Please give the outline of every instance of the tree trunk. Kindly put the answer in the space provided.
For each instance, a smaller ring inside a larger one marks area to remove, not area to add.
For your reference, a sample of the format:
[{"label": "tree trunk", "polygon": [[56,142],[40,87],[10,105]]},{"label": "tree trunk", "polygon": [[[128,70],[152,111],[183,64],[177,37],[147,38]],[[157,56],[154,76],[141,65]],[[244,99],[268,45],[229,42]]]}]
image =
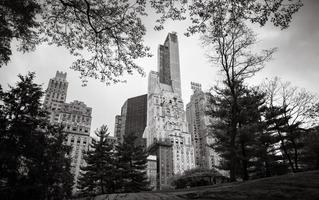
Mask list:
[{"label": "tree trunk", "polygon": [[231,118],[232,132],[230,133],[231,135],[231,146],[230,144],[231,152],[231,158],[230,175],[230,180],[231,182],[235,182],[236,180],[236,144],[235,142],[237,134],[237,121],[238,123],[237,116],[237,109],[238,111],[237,103],[237,99],[235,91],[234,86],[230,85],[231,93],[232,91],[233,101],[231,107],[232,107],[231,114],[232,114]]},{"label": "tree trunk", "polygon": [[279,130],[278,133],[280,137],[281,144],[285,155],[288,160],[289,164],[291,168],[294,173],[296,172],[294,166],[294,165],[289,154],[287,150],[282,136]]},{"label": "tree trunk", "polygon": [[231,152],[230,167],[230,180],[231,182],[235,182],[236,180],[236,171],[235,173],[236,167],[236,160],[235,145],[235,139],[233,136],[231,139]]},{"label": "tree trunk", "polygon": [[271,172],[269,164],[267,159],[266,157],[265,164],[266,175],[265,173],[266,177],[270,177],[271,176]]},{"label": "tree trunk", "polygon": [[294,152],[294,158],[295,170],[298,171],[299,170],[298,163],[298,150],[296,144],[294,140],[291,140],[292,144],[293,144]]},{"label": "tree trunk", "polygon": [[103,182],[102,178],[100,178],[100,182],[101,192],[102,194],[106,193],[104,191]]},{"label": "tree trunk", "polygon": [[243,169],[242,176],[243,180],[245,181],[249,179],[248,171],[247,167],[248,169],[248,164],[246,152],[245,148],[244,143],[245,142],[241,141],[241,147],[243,159],[242,160],[242,171]]}]

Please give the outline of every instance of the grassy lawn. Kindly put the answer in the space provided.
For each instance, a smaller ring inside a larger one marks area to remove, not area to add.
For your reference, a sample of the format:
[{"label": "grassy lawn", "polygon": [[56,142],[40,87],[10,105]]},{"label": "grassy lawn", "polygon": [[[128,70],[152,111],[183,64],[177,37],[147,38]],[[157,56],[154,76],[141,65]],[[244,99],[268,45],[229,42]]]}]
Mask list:
[{"label": "grassy lawn", "polygon": [[192,199],[209,200],[207,199],[216,200],[319,200],[319,171],[312,171],[310,172],[305,172],[274,177],[255,180],[239,183],[233,183],[218,185],[201,187],[179,190],[157,192],[143,193],[120,194],[104,195],[97,196],[94,200],[141,200],[145,199],[156,200],[171,200]]}]

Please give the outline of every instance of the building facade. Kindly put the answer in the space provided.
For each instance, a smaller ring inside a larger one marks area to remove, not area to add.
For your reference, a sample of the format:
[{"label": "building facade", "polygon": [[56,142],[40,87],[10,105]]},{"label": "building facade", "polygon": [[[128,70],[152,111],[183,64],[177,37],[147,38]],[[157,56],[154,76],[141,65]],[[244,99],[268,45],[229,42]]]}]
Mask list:
[{"label": "building facade", "polygon": [[148,180],[150,183],[150,187],[152,190],[156,189],[157,171],[157,160],[156,156],[152,155],[150,155],[149,157],[148,155],[147,162],[147,174]]},{"label": "building facade", "polygon": [[50,123],[55,124],[62,124],[64,127],[64,132],[67,133],[67,137],[66,144],[72,147],[72,150],[70,155],[72,159],[71,166],[71,172],[74,176],[74,180],[73,193],[77,192],[76,188],[78,179],[80,174],[80,166],[85,166],[85,162],[83,158],[84,152],[88,150],[91,139],[90,136],[91,120],[92,108],[85,105],[85,103],[76,100],[70,103],[65,103],[66,99],[68,83],[66,80],[67,73],[57,72],[55,78],[50,79],[46,93],[44,101],[44,107],[49,111]]},{"label": "building facade", "polygon": [[49,121],[53,123],[57,122],[59,113],[62,107],[66,100],[68,85],[68,83],[66,79],[67,74],[62,72],[57,71],[55,77],[50,79],[49,82],[48,86],[45,92],[45,96],[43,104],[44,108],[49,112]]},{"label": "building facade", "polygon": [[120,115],[116,115],[115,118],[114,133],[114,135],[116,139],[118,142],[122,142],[123,138],[121,130],[122,126],[122,116]]},{"label": "building facade", "polygon": [[210,169],[214,168],[219,164],[220,158],[216,152],[210,147],[214,142],[214,138],[210,133],[208,127],[212,121],[210,117],[205,114],[206,108],[207,103],[210,97],[209,94],[203,92],[200,84],[191,82],[191,87],[193,91],[189,102],[186,107],[186,116],[188,124],[188,128],[189,132],[192,136],[192,143],[194,147],[195,151],[195,163],[198,168]]},{"label": "building facade", "polygon": [[118,140],[118,142],[122,143],[124,135],[131,134],[135,134],[138,138],[137,142],[139,146],[140,145],[145,146],[145,139],[143,139],[143,133],[146,126],[147,112],[147,95],[140,95],[142,96],[133,97],[126,100],[121,109],[121,115],[117,115],[115,118],[115,127],[114,134],[115,136]]},{"label": "building facade", "polygon": [[194,154],[194,149],[191,140],[191,136],[188,131],[183,102],[181,96],[179,56],[177,33],[169,33],[163,45],[159,45],[158,52],[158,72],[151,71],[149,75],[147,102],[147,125],[144,132],[144,138],[146,138],[148,150],[150,154],[156,156],[157,168],[157,180],[156,189],[162,189],[170,184],[170,178],[176,174],[181,174],[185,171],[195,167]]},{"label": "building facade", "polygon": [[86,164],[83,158],[83,154],[88,150],[91,138],[90,137],[90,132],[92,108],[86,106],[83,102],[79,101],[75,101],[63,104],[60,114],[58,123],[64,124],[64,130],[67,134],[67,139],[66,144],[72,147],[71,156],[72,160],[71,165],[71,171],[74,176],[74,182],[75,182],[73,191],[76,192],[76,188],[78,179],[80,174],[80,167]]}]

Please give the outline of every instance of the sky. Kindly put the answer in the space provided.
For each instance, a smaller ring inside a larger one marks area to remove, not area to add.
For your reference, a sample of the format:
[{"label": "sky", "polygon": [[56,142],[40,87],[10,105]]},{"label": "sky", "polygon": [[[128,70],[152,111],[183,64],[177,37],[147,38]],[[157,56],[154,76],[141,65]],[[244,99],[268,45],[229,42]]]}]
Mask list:
[{"label": "sky", "polygon": [[[145,44],[151,48],[151,52],[154,56],[150,58],[140,59],[136,61],[146,71],[146,76],[143,77],[137,74],[127,77],[127,83],[123,83],[107,86],[98,80],[90,79],[87,86],[83,88],[80,78],[80,74],[70,69],[71,64],[74,59],[65,48],[43,44],[37,47],[35,51],[27,53],[18,52],[14,50],[10,61],[7,66],[0,67],[0,83],[6,91],[8,85],[13,85],[18,81],[17,74],[25,75],[29,71],[37,72],[35,81],[43,86],[44,91],[47,87],[49,79],[55,76],[56,71],[60,71],[67,72],[67,80],[69,84],[66,102],[70,102],[76,100],[80,100],[93,109],[92,115],[91,134],[93,136],[94,131],[103,124],[108,125],[111,135],[113,135],[114,127],[115,115],[120,114],[121,108],[126,99],[147,93],[147,78],[149,71],[157,71],[157,49],[158,45],[163,43],[168,33],[174,31],[178,34],[182,92],[183,99],[185,106],[189,101],[192,91],[189,82],[196,82],[202,84],[202,88],[205,92],[218,81],[222,78],[217,67],[208,61],[207,56],[207,49],[201,45],[198,35],[187,37],[183,36],[188,25],[188,21],[180,22],[176,22],[170,21],[165,24],[165,29],[161,31],[154,31],[153,27],[156,16],[152,14],[143,19],[147,30],[145,37]],[[253,29],[258,35],[258,40],[257,49],[268,49],[276,46],[278,50],[271,61],[267,63],[264,69],[256,74],[256,76],[249,80],[250,84],[257,85],[261,83],[267,78],[279,77],[285,81],[290,81],[292,85],[304,88],[313,93],[319,94],[319,0],[304,0],[304,6],[293,16],[293,20],[289,28],[285,30],[281,30],[269,24],[263,27],[254,26]]]}]

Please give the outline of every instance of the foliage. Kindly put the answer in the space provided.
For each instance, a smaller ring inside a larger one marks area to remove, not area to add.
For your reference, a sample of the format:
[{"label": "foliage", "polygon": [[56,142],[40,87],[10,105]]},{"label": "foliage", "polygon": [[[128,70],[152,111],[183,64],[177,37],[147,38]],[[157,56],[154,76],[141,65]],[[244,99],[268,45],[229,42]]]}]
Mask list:
[{"label": "foliage", "polygon": [[189,33],[199,32],[204,33],[202,40],[204,45],[211,48],[209,55],[211,60],[220,70],[223,77],[222,81],[223,86],[214,88],[216,94],[212,103],[216,108],[211,115],[219,119],[214,128],[214,134],[218,139],[216,150],[220,152],[224,160],[221,167],[225,168],[230,170],[230,180],[235,182],[237,174],[241,174],[243,180],[248,180],[251,161],[257,159],[253,149],[257,146],[257,133],[263,131],[263,123],[261,122],[264,103],[264,95],[252,92],[246,89],[243,82],[262,69],[266,62],[270,60],[276,49],[263,50],[262,52],[256,54],[251,52],[256,42],[256,37],[252,30],[247,26],[247,22],[258,23],[263,26],[270,18],[274,25],[283,28],[287,28],[291,19],[292,14],[296,12],[302,5],[300,1],[236,1],[221,1],[195,1],[196,6],[192,7],[190,14],[194,24],[188,29]]},{"label": "foliage", "polygon": [[151,6],[162,16],[157,20],[157,24],[155,28],[159,30],[164,28],[164,24],[167,19],[180,20],[189,19],[192,23],[189,27],[186,35],[192,34],[197,32],[204,33],[212,26],[215,26],[219,30],[221,24],[226,24],[241,21],[245,21],[258,24],[262,26],[266,24],[269,21],[275,25],[283,29],[288,27],[294,13],[295,13],[303,6],[301,0],[284,0],[280,1],[274,0],[263,0],[259,1],[251,0],[231,1],[225,0],[206,0],[208,1],[196,0],[191,1],[179,0],[166,1],[156,0],[151,0]]},{"label": "foliage", "polygon": [[2,102],[0,109],[0,117],[1,121],[0,134],[0,195],[6,199],[61,199],[70,197],[73,177],[70,172],[70,160],[67,155],[71,149],[63,143],[66,136],[62,131],[62,127],[51,126],[47,120],[47,113],[41,107],[40,99],[43,94],[40,85],[33,83],[34,73],[29,73],[26,77],[19,75],[20,80],[15,87],[10,87],[9,92],[0,92],[0,98]]},{"label": "foliage", "polygon": [[208,185],[216,184],[218,180],[218,182],[226,182],[227,178],[221,175],[217,170],[213,169],[208,169],[194,168],[196,169],[191,169],[184,172],[182,175],[174,177],[171,184],[177,189],[181,188],[192,187]]},{"label": "foliage", "polygon": [[66,47],[76,59],[71,68],[80,72],[85,84],[88,77],[99,79],[107,84],[114,83],[121,81],[120,77],[125,73],[132,74],[135,69],[140,74],[144,75],[142,68],[135,63],[136,59],[150,56],[148,47],[144,46],[143,41],[143,37],[146,31],[144,26],[141,21],[141,16],[146,16],[145,7],[146,1],[138,0],[134,2],[125,0],[82,0],[78,1],[70,0],[46,1],[24,0],[6,0],[0,2],[0,10],[5,14],[1,16],[1,35],[6,39],[0,42],[1,48],[0,67],[9,61],[11,53],[10,43],[14,38],[21,42],[21,50],[26,51],[33,50],[36,45],[40,42],[46,41],[50,44],[54,44]]},{"label": "foliage", "polygon": [[280,138],[277,132],[282,129],[285,125],[286,118],[282,116],[285,110],[285,109],[278,107],[274,107],[270,108],[264,105],[265,108],[261,114],[261,120],[259,129],[256,134],[256,138],[255,149],[254,153],[255,156],[252,162],[253,168],[251,171],[251,177],[254,178],[263,177],[267,177],[284,174],[288,172],[287,165],[283,156],[282,156],[279,143],[280,143]]},{"label": "foliage", "polygon": [[229,141],[229,151],[226,156],[230,157],[229,163],[224,163],[230,167],[230,177],[233,182],[235,180],[236,168],[236,153],[236,140],[239,134],[239,130],[241,114],[239,98],[244,94],[245,90],[243,84],[244,80],[252,76],[261,69],[264,65],[271,57],[275,50],[276,49],[265,50],[259,54],[254,54],[250,52],[256,41],[256,37],[253,33],[244,23],[238,21],[226,24],[220,26],[221,30],[216,29],[216,27],[212,27],[209,31],[203,38],[204,43],[212,46],[213,49],[211,58],[214,63],[218,66],[223,76],[223,87],[214,87],[215,91],[220,97],[217,104],[222,104],[222,110],[219,114],[221,118],[228,117],[222,126],[228,126],[224,128],[227,133]]},{"label": "foliage", "polygon": [[117,154],[118,163],[117,167],[119,171],[118,172],[119,177],[118,178],[118,183],[120,186],[120,192],[135,192],[146,191],[150,190],[149,185],[146,174],[147,160],[148,155],[142,146],[136,143],[137,135],[133,134],[128,134],[124,136],[123,142],[117,146],[117,151],[116,156]]},{"label": "foliage", "polygon": [[224,170],[230,170],[233,166],[235,180],[238,176],[243,180],[247,180],[251,178],[265,177],[282,174],[287,172],[286,158],[281,155],[280,143],[281,139],[279,131],[286,130],[286,122],[289,118],[282,116],[286,109],[273,107],[271,108],[266,106],[265,93],[260,92],[258,88],[250,88],[242,86],[238,89],[237,103],[238,112],[237,133],[235,137],[232,133],[231,124],[233,120],[231,110],[231,92],[227,89],[215,88],[216,94],[211,97],[210,102],[211,109],[207,114],[216,120],[210,125],[211,133],[215,139],[215,143],[211,146],[221,156],[222,161],[218,167]]},{"label": "foliage", "polygon": [[[19,50],[26,51],[33,50],[37,44],[44,41],[66,47],[76,59],[70,68],[80,72],[84,85],[89,77],[99,79],[107,84],[123,81],[120,77],[126,73],[131,74],[136,71],[140,74],[144,75],[143,69],[135,63],[136,59],[150,56],[149,49],[143,44],[146,31],[141,19],[146,15],[147,1],[143,0],[128,1],[124,0],[60,0],[56,1],[14,0],[5,0],[0,2],[1,19],[0,35],[4,38],[0,43],[0,67],[10,61],[12,39],[16,39],[21,44]],[[155,27],[156,31],[162,29],[166,19],[183,20],[189,16],[191,23],[186,34],[213,32],[219,37],[228,32],[224,25],[235,24],[249,21],[263,26],[267,21],[271,21],[274,25],[283,28],[288,27],[293,15],[302,5],[301,0],[264,0],[260,1],[248,0],[239,1],[213,0],[204,1],[200,0],[187,1],[183,0],[172,0],[168,1],[156,0],[151,0],[150,5],[160,16]]]},{"label": "foliage", "polygon": [[262,86],[266,94],[266,102],[271,108],[276,106],[283,108],[283,113],[282,111],[281,117],[287,119],[282,122],[282,128],[278,129],[277,135],[278,133],[281,143],[281,148],[285,156],[288,161],[290,168],[293,172],[299,171],[300,169],[299,163],[304,150],[304,138],[308,132],[307,129],[314,125],[316,119],[315,115],[317,115],[314,109],[318,103],[317,97],[306,90],[291,86],[291,83],[283,81],[276,77],[276,78],[266,81]]},{"label": "foliage", "polygon": [[71,68],[81,73],[82,78],[87,77],[92,77],[108,83],[113,82],[115,83],[120,81],[119,77],[126,72],[130,74],[135,70],[144,76],[144,71],[133,60],[151,55],[148,52],[149,48],[144,46],[143,41],[143,37],[146,31],[144,26],[141,21],[140,17],[146,15],[145,10],[145,1],[136,1],[118,0],[82,0],[80,1],[66,0],[53,1],[46,1],[43,9],[41,27],[41,31],[46,34],[46,38],[51,43],[66,47],[77,58]]},{"label": "foliage", "polygon": [[90,147],[91,148],[86,154],[84,158],[87,166],[81,167],[81,176],[79,179],[77,188],[78,187],[82,195],[89,195],[110,193],[114,193],[115,190],[114,185],[115,178],[114,175],[116,169],[114,167],[115,163],[114,156],[114,149],[113,144],[110,144],[107,140],[108,135],[109,135],[107,126],[103,125],[100,129],[95,132],[99,139],[97,142],[94,138]]},{"label": "foliage", "polygon": [[304,153],[301,158],[301,162],[304,168],[309,169],[314,169],[318,170],[319,168],[319,127],[317,126],[312,128],[311,128],[307,134],[305,135],[304,142]]},{"label": "foliage", "polygon": [[36,20],[36,16],[41,10],[40,6],[37,1],[31,0],[2,0],[0,3],[0,13],[2,13],[0,16],[0,34],[1,38],[0,43],[0,67],[8,63],[12,54],[11,48],[11,44],[13,39],[17,39],[21,42],[18,49],[24,52],[27,51],[34,50],[35,46],[39,43],[39,36],[36,30],[39,26],[39,22]]}]

